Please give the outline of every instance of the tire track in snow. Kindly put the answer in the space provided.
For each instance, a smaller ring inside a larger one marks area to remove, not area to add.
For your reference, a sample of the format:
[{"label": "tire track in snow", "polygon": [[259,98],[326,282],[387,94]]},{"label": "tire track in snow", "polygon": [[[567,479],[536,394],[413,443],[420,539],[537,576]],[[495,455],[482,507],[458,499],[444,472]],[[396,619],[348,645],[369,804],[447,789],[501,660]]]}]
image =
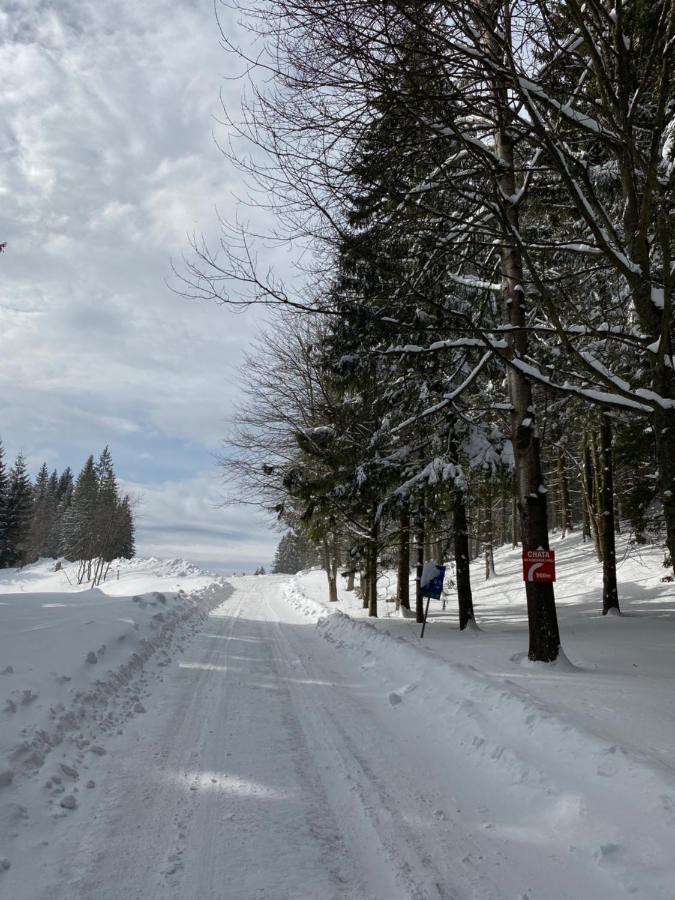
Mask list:
[{"label": "tire track in snow", "polygon": [[[143,723],[130,728],[135,743],[129,744],[129,735],[118,736],[106,758],[109,766],[106,780],[99,783],[100,798],[84,828],[80,815],[68,823],[70,846],[65,847],[59,866],[60,881],[46,885],[42,897],[46,900],[145,900],[149,898],[166,898],[171,879],[180,869],[180,854],[192,816],[190,791],[176,789],[176,774],[184,770],[192,757],[194,737],[201,732],[203,722],[199,705],[190,702],[180,684],[173,684],[168,675],[163,683],[155,685]],[[216,641],[210,645],[205,667],[197,672],[197,681],[190,693],[196,696],[208,693],[209,671],[208,666],[220,649]],[[198,635],[186,646],[186,652],[175,658],[179,667]],[[237,612],[245,601],[241,598]]]},{"label": "tire track in snow", "polygon": [[[456,884],[450,889],[446,877],[436,869],[427,849],[421,846],[418,835],[404,820],[399,798],[394,798],[365,759],[365,748],[362,752],[336,717],[335,707],[323,702],[307,702],[306,698],[316,696],[305,690],[295,703],[302,707],[301,724],[322,763],[321,771],[327,796],[349,842],[351,853],[368,876],[370,896],[381,898],[409,898],[413,900],[449,900],[463,895]],[[320,681],[325,672],[317,672],[312,664],[300,660],[281,626],[278,613],[266,599],[278,643],[284,647],[285,656],[298,659],[293,674],[301,672],[309,682]],[[367,724],[367,713],[361,712],[361,721]],[[477,899],[481,895],[472,890],[471,896]]]}]

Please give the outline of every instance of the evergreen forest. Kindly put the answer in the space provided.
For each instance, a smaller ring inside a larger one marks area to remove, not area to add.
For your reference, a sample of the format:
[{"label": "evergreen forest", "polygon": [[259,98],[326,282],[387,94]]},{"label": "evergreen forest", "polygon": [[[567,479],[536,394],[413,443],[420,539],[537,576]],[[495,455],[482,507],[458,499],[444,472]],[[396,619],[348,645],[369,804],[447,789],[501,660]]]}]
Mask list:
[{"label": "evergreen forest", "polygon": [[[614,537],[621,528],[635,545],[657,541],[664,549],[664,578],[671,578],[675,549],[675,378],[672,352],[675,218],[675,13],[672,3],[542,3],[337,3],[296,0],[259,5],[234,3],[256,46],[255,55],[223,39],[251,82],[244,106],[225,111],[236,138],[227,152],[250,186],[249,202],[275,217],[269,237],[299,249],[301,278],[267,268],[258,235],[239,220],[226,220],[218,253],[199,243],[183,277],[185,294],[240,307],[265,304],[271,311],[271,327],[257,342],[246,364],[246,392],[222,460],[232,496],[272,511],[295,540],[309,540],[323,561],[333,600],[340,571],[352,582],[359,575],[364,606],[378,615],[377,578],[383,566],[399,569],[398,603],[421,610],[421,596],[408,597],[408,571],[426,559],[454,559],[461,628],[474,619],[468,561],[483,553],[489,579],[494,545],[507,542],[528,549],[548,549],[551,537],[580,528],[603,566],[602,613],[621,612]],[[526,583],[531,660],[555,661],[561,648],[553,583]]]},{"label": "evergreen forest", "polygon": [[4,456],[4,450],[0,443],[0,568],[20,567],[44,558],[60,558],[79,563],[77,574],[78,583],[91,582],[93,586],[105,579],[111,561],[117,558],[131,559],[135,553],[135,525],[130,495],[120,495],[110,450],[106,445],[96,462],[91,454],[76,479],[69,467],[61,473],[54,470],[50,473],[46,463],[42,464],[34,480],[30,477],[24,455],[20,453],[8,470]]}]

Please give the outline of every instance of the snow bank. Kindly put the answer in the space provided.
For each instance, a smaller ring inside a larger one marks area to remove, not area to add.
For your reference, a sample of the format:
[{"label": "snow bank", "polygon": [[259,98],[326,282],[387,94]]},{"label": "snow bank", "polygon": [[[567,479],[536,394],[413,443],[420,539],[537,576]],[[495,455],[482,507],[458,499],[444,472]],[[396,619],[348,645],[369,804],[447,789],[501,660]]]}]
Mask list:
[{"label": "snow bank", "polygon": [[314,617],[317,621],[329,615],[329,610],[322,603],[307,596],[300,588],[295,579],[282,587],[282,594],[289,604],[303,614]]},{"label": "snow bank", "polygon": [[[564,540],[555,540],[558,576],[555,588],[562,641],[566,657],[553,667],[530,663],[527,658],[527,616],[520,549],[500,548],[495,555],[497,576],[485,581],[483,560],[472,563],[472,591],[479,630],[459,632],[455,589],[446,580],[447,608],[432,600],[423,644],[448,661],[470,664],[500,683],[514,682],[563,716],[571,719],[603,740],[675,770],[675,693],[672,688],[675,671],[675,589],[662,565],[663,551],[656,547],[632,548],[622,535],[617,540],[619,594],[624,615],[602,617],[602,571],[589,544],[584,545],[579,534],[571,534]],[[420,626],[412,619],[397,615],[393,603],[379,602],[380,619],[368,619],[359,599],[340,585],[338,604],[328,604],[325,574],[313,571],[295,576],[304,594],[332,609],[337,607],[354,618],[366,618],[372,626],[420,646]],[[381,588],[380,596],[394,591]]]},{"label": "snow bank", "polygon": [[[307,596],[301,579],[290,582],[284,595],[291,605],[313,619],[325,640],[353,659],[355,668],[359,667],[387,693],[390,705],[416,709],[420,729],[433,741],[442,742],[450,753],[459,751],[475,763],[477,777],[497,774],[501,783],[513,786],[513,806],[502,817],[497,809],[490,827],[517,841],[537,841],[537,829],[553,828],[563,854],[587,853],[629,892],[644,898],[671,898],[675,875],[675,776],[672,771],[586,730],[582,723],[511,679],[485,674],[472,665],[449,662],[428,645],[383,631],[393,620],[373,624],[353,617]],[[564,660],[552,670],[569,678],[574,669]],[[535,666],[535,676],[545,681],[552,667]],[[472,643],[478,664],[482,660],[473,636],[464,637]],[[518,810],[519,821],[514,827],[514,809]]]},{"label": "snow bank", "polygon": [[75,584],[75,567],[69,564],[57,571],[53,560],[44,560],[23,569],[0,572],[0,855],[2,850],[3,824],[16,808],[25,809],[24,783],[34,788],[39,777],[42,786],[38,792],[57,816],[66,815],[76,802],[74,798],[96,760],[106,754],[106,734],[122,729],[127,719],[145,713],[144,699],[151,676],[162,677],[162,671],[191,635],[201,627],[210,609],[223,601],[228,590],[222,578],[210,576],[182,560],[133,559],[111,566],[111,580],[92,590]]}]

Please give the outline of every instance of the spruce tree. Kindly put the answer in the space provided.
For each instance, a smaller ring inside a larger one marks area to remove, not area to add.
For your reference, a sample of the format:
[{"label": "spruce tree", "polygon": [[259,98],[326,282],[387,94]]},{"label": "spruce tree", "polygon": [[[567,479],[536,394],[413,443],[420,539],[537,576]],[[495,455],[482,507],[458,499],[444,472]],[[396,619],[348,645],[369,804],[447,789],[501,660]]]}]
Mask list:
[{"label": "spruce tree", "polygon": [[23,454],[19,453],[10,472],[9,481],[7,516],[8,525],[7,532],[7,557],[9,566],[21,566],[28,562],[30,549],[29,545],[33,500],[33,491]]},{"label": "spruce tree", "polygon": [[46,554],[49,536],[52,525],[53,510],[49,494],[50,475],[45,461],[39,471],[35,483],[33,493],[34,498],[29,537],[27,553],[27,560],[32,562]]},{"label": "spruce tree", "polygon": [[50,476],[47,489],[47,506],[49,518],[49,527],[46,534],[45,545],[43,551],[44,556],[55,558],[58,554],[59,548],[58,534],[59,530],[59,476],[55,469]]},{"label": "spruce tree", "polygon": [[276,550],[272,568],[272,572],[276,574],[295,574],[299,571],[317,564],[318,560],[317,550],[303,533],[292,530],[289,530],[282,536]]},{"label": "spruce tree", "polygon": [[50,556],[56,557],[61,554],[67,556],[65,548],[67,543],[66,530],[70,525],[69,514],[73,496],[73,478],[71,470],[68,466],[58,478],[56,490],[56,511],[50,536]]},{"label": "spruce tree", "polygon": [[58,478],[57,499],[60,505],[69,494],[72,500],[72,493],[74,482],[72,471],[68,466]]},{"label": "spruce tree", "polygon": [[101,453],[96,468],[96,474],[98,486],[95,515],[95,543],[93,555],[108,563],[117,555],[118,533],[120,523],[118,513],[119,502],[117,484],[111,453],[107,445]]},{"label": "spruce tree", "polygon": [[119,505],[117,513],[118,521],[117,544],[115,548],[115,556],[127,559],[132,559],[135,555],[135,528],[131,506],[131,502],[129,496],[125,495]]},{"label": "spruce tree", "polygon": [[4,456],[4,448],[0,440],[0,569],[9,565],[8,556],[8,479]]},{"label": "spruce tree", "polygon": [[[72,501],[64,517],[62,539],[62,553],[71,561],[79,560],[83,562],[92,561],[95,543],[96,509],[98,490],[98,482],[93,455],[90,455],[78,477],[73,493]],[[82,579],[85,574],[83,566]]]}]

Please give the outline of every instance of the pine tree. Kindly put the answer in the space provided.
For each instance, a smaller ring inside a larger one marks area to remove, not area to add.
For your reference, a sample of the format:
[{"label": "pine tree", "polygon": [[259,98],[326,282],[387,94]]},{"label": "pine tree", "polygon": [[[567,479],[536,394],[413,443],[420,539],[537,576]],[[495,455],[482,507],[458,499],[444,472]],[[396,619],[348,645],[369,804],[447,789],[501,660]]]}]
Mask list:
[{"label": "pine tree", "polygon": [[66,496],[71,495],[74,484],[72,470],[68,466],[58,478],[57,499],[60,505]]},{"label": "pine tree", "polygon": [[95,538],[94,555],[107,562],[111,561],[116,555],[117,535],[119,524],[118,510],[119,502],[117,483],[111,454],[108,445],[101,452],[96,469],[98,488],[95,517]]},{"label": "pine tree", "polygon": [[59,522],[59,476],[55,469],[50,476],[47,489],[47,507],[49,515],[49,529],[48,529],[42,555],[54,558],[58,556],[59,546],[58,535],[60,523]]},{"label": "pine tree", "polygon": [[50,550],[48,555],[56,557],[61,554],[67,555],[65,549],[67,542],[66,529],[69,525],[69,511],[72,503],[73,493],[73,475],[69,467],[58,477],[56,489],[56,510],[50,537]]},{"label": "pine tree", "polygon": [[49,494],[50,475],[45,461],[39,471],[34,485],[33,494],[34,499],[27,553],[27,561],[32,562],[46,554],[49,536],[51,530],[54,511]]},{"label": "pine tree", "polygon": [[33,491],[24,457],[21,452],[17,457],[9,475],[8,503],[7,556],[9,566],[23,566],[29,559],[29,544],[33,502]]},{"label": "pine tree", "polygon": [[282,537],[277,547],[273,563],[272,572],[276,574],[295,574],[299,571],[317,564],[318,560],[317,550],[303,533],[289,530]]},{"label": "pine tree", "polygon": [[104,579],[108,564],[116,557],[132,558],[135,553],[135,528],[129,495],[120,498],[109,447],[105,447],[95,465],[93,455],[88,458],[75,484],[69,467],[61,475],[55,470],[49,473],[46,463],[42,464],[32,486],[24,457],[20,453],[8,476],[5,468],[3,447],[0,441],[0,568],[24,565],[43,557],[56,557],[61,553],[70,561],[80,560],[78,575],[79,582],[90,579],[95,583]]},{"label": "pine tree", "polygon": [[4,456],[4,448],[0,440],[0,569],[9,565],[8,556],[8,480]]},{"label": "pine tree", "polygon": [[135,555],[135,526],[131,506],[131,502],[129,496],[125,495],[118,507],[118,540],[114,555],[126,559],[132,559]]},{"label": "pine tree", "polygon": [[[90,455],[78,477],[73,493],[72,502],[64,517],[62,539],[62,553],[71,561],[78,560],[85,563],[92,561],[95,544],[96,510],[98,491],[98,482],[93,455]],[[78,577],[82,581],[86,573],[84,565]]]}]

